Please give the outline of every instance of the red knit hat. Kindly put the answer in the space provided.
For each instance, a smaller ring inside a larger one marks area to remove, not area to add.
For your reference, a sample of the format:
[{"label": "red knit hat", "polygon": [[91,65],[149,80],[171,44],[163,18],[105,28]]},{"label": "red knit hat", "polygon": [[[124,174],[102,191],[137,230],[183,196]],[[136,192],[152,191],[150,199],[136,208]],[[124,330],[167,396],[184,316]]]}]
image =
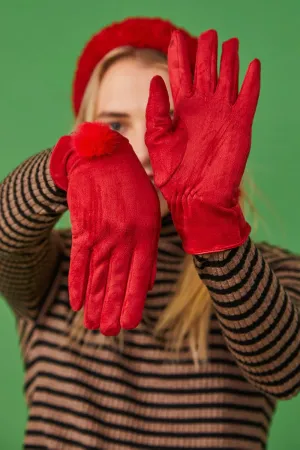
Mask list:
[{"label": "red knit hat", "polygon": [[177,27],[169,21],[156,18],[129,18],[119,22],[114,23],[92,36],[84,48],[78,60],[73,83],[73,88],[72,99],[74,114],[78,114],[84,93],[89,80],[96,66],[106,54],[117,47],[126,46],[130,46],[140,48],[149,48],[157,50],[167,55],[168,48],[172,32],[177,29],[183,32],[187,42],[192,67],[195,62],[197,39],[189,34],[186,30]]}]

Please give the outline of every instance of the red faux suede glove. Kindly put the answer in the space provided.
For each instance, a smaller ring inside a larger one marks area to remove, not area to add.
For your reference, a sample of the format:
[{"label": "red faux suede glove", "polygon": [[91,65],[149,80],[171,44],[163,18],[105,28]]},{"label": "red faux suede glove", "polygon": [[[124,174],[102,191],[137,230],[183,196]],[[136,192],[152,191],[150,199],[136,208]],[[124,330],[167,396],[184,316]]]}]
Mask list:
[{"label": "red faux suede glove", "polygon": [[235,37],[223,43],[219,78],[217,74],[217,33],[212,29],[199,36],[194,77],[192,75],[184,38],[178,30],[173,33],[168,53],[169,75],[174,102],[175,116],[171,121],[168,93],[162,78],[158,76],[151,81],[150,92],[147,108],[147,130],[145,140],[149,151],[155,182],[167,201],[176,228],[181,237],[185,251],[192,254],[202,254],[220,251],[239,246],[246,241],[251,229],[245,220],[239,204],[239,188],[250,150],[252,124],[258,100],[260,88],[260,62],[256,59],[250,62],[241,90],[238,95],[238,78],[239,72],[238,41]]},{"label": "red faux suede glove", "polygon": [[136,327],[140,322],[147,293],[153,286],[155,278],[161,219],[158,195],[127,139],[100,123],[83,123],[73,135],[62,137],[54,147],[50,162],[50,172],[55,184],[66,192],[72,227],[72,242],[69,281],[70,304],[73,310],[78,311],[84,306],[84,324],[87,329],[99,329],[105,335],[117,335],[121,328],[130,329]]}]

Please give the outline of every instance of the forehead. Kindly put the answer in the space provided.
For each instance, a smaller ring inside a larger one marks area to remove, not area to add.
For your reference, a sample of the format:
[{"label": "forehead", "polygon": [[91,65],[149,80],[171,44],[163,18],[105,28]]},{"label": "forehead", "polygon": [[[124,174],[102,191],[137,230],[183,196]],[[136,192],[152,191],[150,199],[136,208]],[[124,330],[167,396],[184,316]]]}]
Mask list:
[{"label": "forehead", "polygon": [[107,70],[101,81],[98,92],[97,105],[98,112],[103,110],[108,111],[120,111],[129,113],[133,113],[137,111],[145,111],[148,99],[150,82],[152,78],[156,75],[162,76],[166,84],[170,96],[170,87],[167,69],[161,66],[145,66],[140,62],[133,59],[124,59],[116,62]]}]

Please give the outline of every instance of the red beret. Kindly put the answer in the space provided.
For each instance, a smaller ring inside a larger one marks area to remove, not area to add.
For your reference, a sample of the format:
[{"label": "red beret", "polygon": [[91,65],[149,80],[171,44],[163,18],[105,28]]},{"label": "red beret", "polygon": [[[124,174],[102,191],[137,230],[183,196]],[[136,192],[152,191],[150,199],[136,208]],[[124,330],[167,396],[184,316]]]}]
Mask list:
[{"label": "red beret", "polygon": [[177,29],[181,30],[186,38],[192,67],[194,65],[196,52],[197,39],[189,34],[186,30],[177,27],[169,21],[156,18],[128,18],[122,21],[114,23],[94,35],[85,46],[78,60],[73,83],[73,88],[72,99],[74,114],[78,114],[85,90],[92,74],[96,66],[107,53],[116,48],[123,46],[130,46],[138,48],[148,48],[157,50],[167,55],[168,48],[170,41],[172,32]]}]

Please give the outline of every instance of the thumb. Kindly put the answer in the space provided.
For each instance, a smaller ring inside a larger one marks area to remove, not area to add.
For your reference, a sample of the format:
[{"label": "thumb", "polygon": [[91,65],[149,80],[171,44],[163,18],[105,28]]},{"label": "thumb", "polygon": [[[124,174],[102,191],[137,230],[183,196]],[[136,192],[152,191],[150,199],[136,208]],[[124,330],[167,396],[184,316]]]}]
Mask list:
[{"label": "thumb", "polygon": [[166,152],[166,147],[169,147],[168,143],[169,143],[172,132],[172,120],[170,116],[170,105],[168,92],[163,79],[159,76],[155,76],[151,81],[148,102],[146,112],[146,125],[145,142],[148,150],[151,163],[154,173],[155,184],[159,186],[164,183],[166,177],[168,179],[169,171],[170,161],[166,161],[172,157],[171,152]]},{"label": "thumb", "polygon": [[148,150],[151,163],[154,173],[154,179],[156,186],[160,187],[164,185],[177,168],[181,161],[185,150],[187,138],[185,128],[177,121],[176,127],[170,116],[170,103],[167,89],[163,80],[160,76],[155,76],[152,80],[150,86],[150,91],[146,113],[146,127],[145,142]]},{"label": "thumb", "polygon": [[160,142],[162,138],[164,138],[166,134],[170,133],[172,129],[172,120],[170,116],[170,105],[168,92],[163,79],[159,76],[155,76],[151,81],[148,101],[146,111],[146,133],[145,138],[147,146],[150,153],[155,145]]}]

